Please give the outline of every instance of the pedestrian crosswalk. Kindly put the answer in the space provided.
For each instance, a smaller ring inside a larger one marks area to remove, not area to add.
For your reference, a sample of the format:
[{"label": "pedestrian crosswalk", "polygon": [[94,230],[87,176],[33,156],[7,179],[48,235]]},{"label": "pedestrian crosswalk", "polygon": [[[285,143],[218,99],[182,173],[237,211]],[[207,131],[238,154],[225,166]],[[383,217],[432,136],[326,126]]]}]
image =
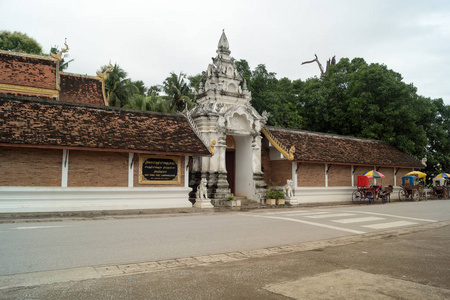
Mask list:
[{"label": "pedestrian crosswalk", "polygon": [[375,230],[392,229],[408,226],[425,224],[431,222],[437,222],[434,220],[408,217],[404,216],[378,213],[365,211],[321,210],[307,210],[301,211],[298,210],[294,211],[288,211],[268,212],[258,216],[268,218],[300,223],[348,232],[360,234]]}]

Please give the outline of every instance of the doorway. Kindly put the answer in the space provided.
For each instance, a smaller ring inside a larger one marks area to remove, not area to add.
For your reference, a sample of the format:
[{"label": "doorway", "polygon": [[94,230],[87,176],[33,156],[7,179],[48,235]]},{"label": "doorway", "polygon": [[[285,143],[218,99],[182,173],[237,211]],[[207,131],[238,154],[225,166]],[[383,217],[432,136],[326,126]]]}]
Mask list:
[{"label": "doorway", "polygon": [[227,134],[226,139],[226,155],[225,159],[227,174],[227,179],[231,193],[236,196],[236,144],[233,136]]}]

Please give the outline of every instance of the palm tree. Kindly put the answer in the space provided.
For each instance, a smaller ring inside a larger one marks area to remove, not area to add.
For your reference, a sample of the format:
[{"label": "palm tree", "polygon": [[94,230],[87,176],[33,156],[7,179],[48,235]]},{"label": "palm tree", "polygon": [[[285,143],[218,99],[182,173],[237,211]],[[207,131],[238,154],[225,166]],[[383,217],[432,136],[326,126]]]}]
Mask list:
[{"label": "palm tree", "polygon": [[171,102],[171,109],[178,111],[182,111],[187,104],[189,107],[193,106],[193,95],[191,90],[185,79],[187,79],[186,74],[182,73],[182,72],[178,75],[171,71],[169,78],[168,76],[163,83],[163,90],[167,96],[165,98]]},{"label": "palm tree", "polygon": [[156,96],[148,96],[146,97],[142,95],[136,94],[131,97],[129,101],[123,108],[131,109],[151,111],[158,112],[169,113],[173,112],[168,101]]},{"label": "palm tree", "polygon": [[[119,65],[115,64],[112,71],[108,73],[108,77],[105,83],[105,88],[110,106],[122,107],[126,105],[131,97],[135,94],[139,92],[138,88],[136,87],[130,79],[126,78],[127,74]],[[107,66],[101,67],[103,73],[106,70]]]}]

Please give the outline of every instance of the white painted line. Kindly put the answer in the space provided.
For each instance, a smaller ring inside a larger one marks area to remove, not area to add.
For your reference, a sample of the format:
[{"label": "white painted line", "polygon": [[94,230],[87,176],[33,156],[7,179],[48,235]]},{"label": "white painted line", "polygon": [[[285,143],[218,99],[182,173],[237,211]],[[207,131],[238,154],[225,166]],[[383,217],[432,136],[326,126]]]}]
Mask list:
[{"label": "white painted line", "polygon": [[316,226],[321,227],[342,231],[358,234],[363,234],[367,232],[355,230],[338,227],[334,226],[328,225],[312,222],[290,218],[278,217],[273,216],[253,215],[244,215],[247,216],[258,217],[263,218],[276,219],[293,222],[301,223]]},{"label": "white painted line", "polygon": [[39,229],[53,228],[70,227],[74,227],[72,226],[32,226],[28,227],[21,227],[11,228],[13,229],[22,230]]},{"label": "white painted line", "polygon": [[359,218],[354,218],[335,220],[331,220],[334,222],[345,224],[354,223],[365,222],[374,221],[383,220],[386,218],[374,217],[363,217]]},{"label": "white painted line", "polygon": [[395,215],[385,214],[368,212],[360,211],[347,211],[345,212],[356,213],[360,213],[376,215],[390,217],[406,219],[419,221],[428,222],[437,222],[439,221],[426,219],[407,217]]},{"label": "white painted line", "polygon": [[287,215],[290,216],[299,216],[316,215],[322,215],[331,213],[329,212],[303,212],[301,213],[292,213]]},{"label": "white painted line", "polygon": [[284,214],[292,215],[301,214],[313,214],[330,213],[326,211],[300,211],[296,212],[290,211],[285,211],[281,212],[271,212],[263,213],[267,215],[272,215],[277,214],[275,215]]},{"label": "white painted line", "polygon": [[417,223],[405,221],[398,221],[396,222],[382,223],[378,224],[366,225],[361,226],[364,227],[374,229],[381,229],[397,227],[412,225],[418,224]]},{"label": "white painted line", "polygon": [[326,218],[339,217],[353,216],[355,214],[349,213],[336,213],[334,214],[320,215],[306,216],[304,217],[316,219],[322,218]]}]

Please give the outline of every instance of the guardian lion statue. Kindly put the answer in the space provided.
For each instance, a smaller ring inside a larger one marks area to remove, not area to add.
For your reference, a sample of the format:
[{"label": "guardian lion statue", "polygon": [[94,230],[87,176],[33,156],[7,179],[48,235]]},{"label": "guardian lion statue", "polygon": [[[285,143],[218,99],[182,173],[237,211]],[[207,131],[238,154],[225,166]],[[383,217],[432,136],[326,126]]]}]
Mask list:
[{"label": "guardian lion statue", "polygon": [[293,191],[294,186],[293,181],[293,180],[288,179],[286,184],[285,184],[283,188],[283,192],[285,193],[287,199],[289,199],[293,197],[294,196]]},{"label": "guardian lion statue", "polygon": [[204,178],[202,178],[200,183],[197,189],[196,195],[197,199],[208,199],[207,192],[207,180]]}]

